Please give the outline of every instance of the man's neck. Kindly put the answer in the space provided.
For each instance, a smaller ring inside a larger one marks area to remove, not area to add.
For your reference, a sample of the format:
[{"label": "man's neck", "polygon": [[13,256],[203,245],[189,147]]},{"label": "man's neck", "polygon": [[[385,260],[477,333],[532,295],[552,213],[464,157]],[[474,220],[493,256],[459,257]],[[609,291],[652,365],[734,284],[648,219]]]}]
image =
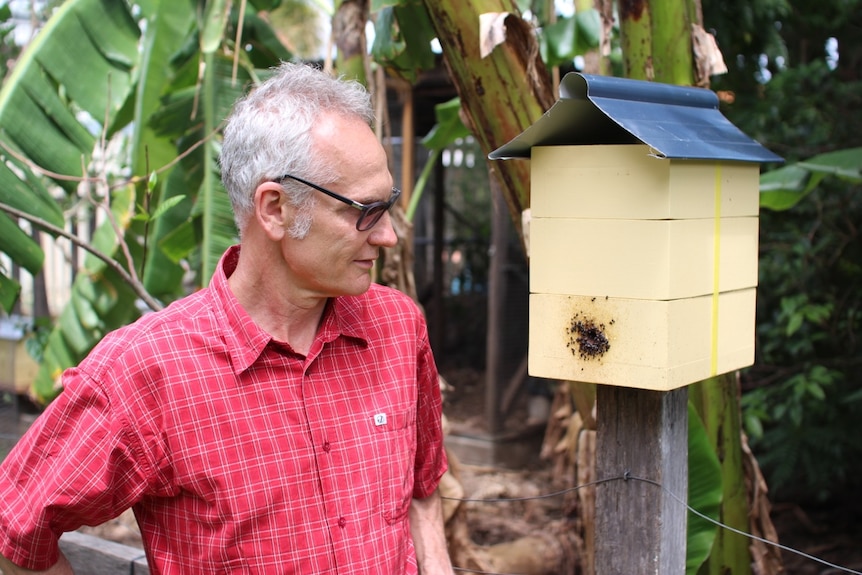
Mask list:
[{"label": "man's neck", "polygon": [[288,344],[298,353],[305,355],[310,348],[318,329],[328,298],[302,293],[286,278],[281,278],[278,263],[260,254],[252,254],[244,247],[240,254],[236,268],[228,279],[228,285],[245,310],[257,325],[275,339]]}]

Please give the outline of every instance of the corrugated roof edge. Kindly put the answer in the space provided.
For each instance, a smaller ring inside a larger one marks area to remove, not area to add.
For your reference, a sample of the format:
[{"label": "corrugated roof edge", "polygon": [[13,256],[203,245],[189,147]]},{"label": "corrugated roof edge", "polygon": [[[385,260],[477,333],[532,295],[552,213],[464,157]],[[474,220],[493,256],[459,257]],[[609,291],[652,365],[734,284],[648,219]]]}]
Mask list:
[{"label": "corrugated roof edge", "polygon": [[[620,143],[618,133],[607,130],[608,119],[633,137],[633,143],[640,142],[651,147],[660,158],[755,162],[783,162],[782,158],[747,136],[722,115],[718,108],[718,96],[710,90],[613,77],[589,75],[573,72],[566,75],[561,82],[561,99],[536,122],[508,143],[489,154],[489,159],[529,158],[531,147],[539,145],[595,145]],[[580,101],[581,105],[571,105],[573,101]]]}]

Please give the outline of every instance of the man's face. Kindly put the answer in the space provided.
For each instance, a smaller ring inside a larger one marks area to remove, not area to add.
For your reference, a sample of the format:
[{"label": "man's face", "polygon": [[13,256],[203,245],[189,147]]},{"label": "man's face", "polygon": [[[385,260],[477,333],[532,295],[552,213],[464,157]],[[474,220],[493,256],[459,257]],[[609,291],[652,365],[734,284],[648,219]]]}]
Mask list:
[{"label": "man's face", "polygon": [[[380,253],[380,248],[395,246],[397,239],[387,212],[371,230],[359,232],[356,226],[360,211],[319,191],[310,189],[310,193],[317,194],[311,228],[303,240],[286,237],[282,240],[282,252],[294,286],[322,297],[362,294],[367,290],[371,282],[370,271]],[[334,166],[338,174],[338,180],[326,184],[326,188],[345,197],[365,204],[388,200],[392,193],[392,178],[389,172],[386,155],[371,129],[360,120],[336,115],[327,115],[320,120],[312,132],[315,139],[314,153]]]}]

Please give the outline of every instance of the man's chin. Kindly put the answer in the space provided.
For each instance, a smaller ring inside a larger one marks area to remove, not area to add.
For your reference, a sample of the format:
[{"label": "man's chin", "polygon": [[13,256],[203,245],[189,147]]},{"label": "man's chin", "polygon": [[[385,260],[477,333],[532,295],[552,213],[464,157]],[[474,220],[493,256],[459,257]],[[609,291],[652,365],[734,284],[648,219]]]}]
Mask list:
[{"label": "man's chin", "polygon": [[345,286],[343,292],[338,295],[351,296],[358,296],[363,294],[368,291],[372,282],[370,274],[365,278],[359,279],[351,285]]}]

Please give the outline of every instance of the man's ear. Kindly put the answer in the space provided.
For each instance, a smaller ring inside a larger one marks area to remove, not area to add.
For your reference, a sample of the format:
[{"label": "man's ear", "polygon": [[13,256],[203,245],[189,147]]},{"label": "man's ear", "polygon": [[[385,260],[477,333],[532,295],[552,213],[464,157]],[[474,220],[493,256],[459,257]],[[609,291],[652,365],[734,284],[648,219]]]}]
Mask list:
[{"label": "man's ear", "polygon": [[286,232],[288,219],[292,210],[286,199],[279,184],[275,182],[264,182],[256,188],[254,196],[254,217],[264,233],[273,241],[280,241]]}]

